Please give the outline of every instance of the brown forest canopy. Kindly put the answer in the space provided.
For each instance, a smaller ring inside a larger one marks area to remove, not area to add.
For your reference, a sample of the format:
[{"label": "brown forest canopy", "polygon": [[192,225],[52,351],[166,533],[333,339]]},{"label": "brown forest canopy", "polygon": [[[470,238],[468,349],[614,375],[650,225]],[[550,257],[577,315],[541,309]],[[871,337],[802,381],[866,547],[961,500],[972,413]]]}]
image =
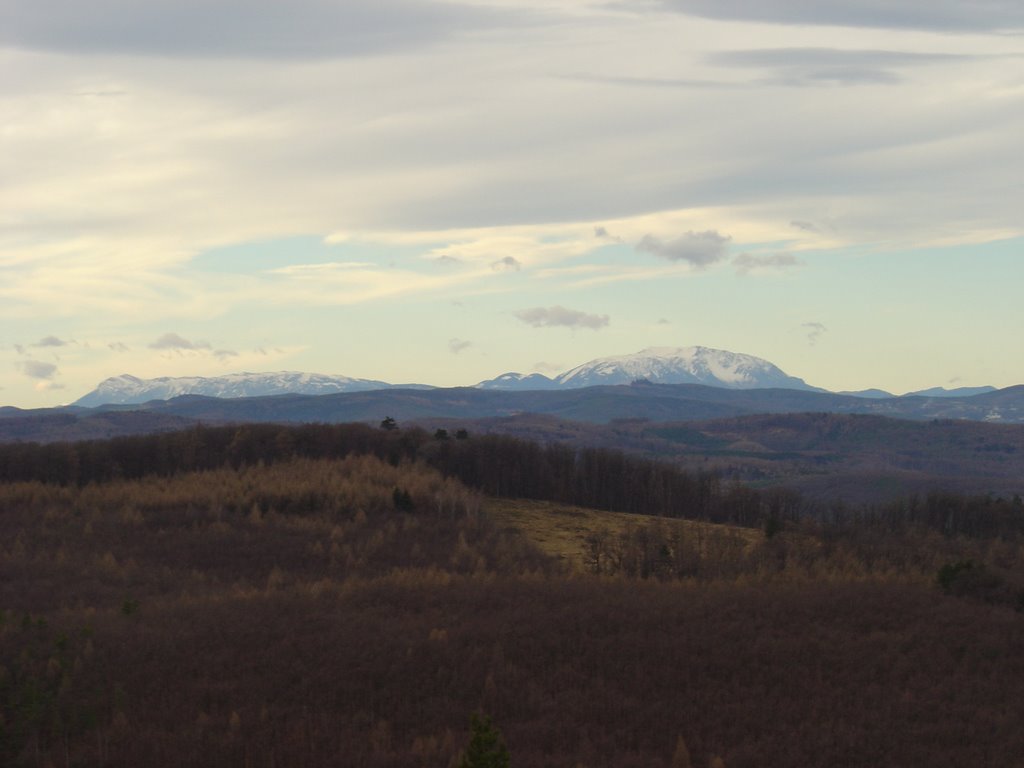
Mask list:
[{"label": "brown forest canopy", "polygon": [[[500,726],[518,768],[667,768],[689,756],[693,765],[761,766],[1012,765],[1024,750],[1023,614],[1013,610],[1011,581],[1021,575],[1021,538],[1005,531],[990,539],[924,529],[882,517],[825,525],[807,519],[736,536],[703,534],[715,526],[665,519],[626,525],[620,535],[594,536],[593,575],[573,574],[488,517],[480,489],[589,496],[612,506],[629,501],[617,484],[641,480],[693,493],[699,477],[611,452],[583,453],[502,438],[441,439],[416,430],[313,426],[220,428],[107,443],[4,449],[4,468],[48,476],[0,485],[0,765],[23,766],[360,766],[388,768],[456,765],[472,711],[484,711]],[[772,493],[722,486],[709,477],[706,506],[679,507],[676,514],[746,508],[757,523],[772,512]],[[948,499],[981,516],[987,500]]]},{"label": "brown forest canopy", "polygon": [[982,536],[1007,535],[1024,531],[1024,508],[1019,497],[1005,499],[938,491],[892,503],[858,508],[805,500],[793,490],[778,488],[756,490],[735,482],[726,483],[714,472],[681,469],[671,464],[604,448],[575,448],[557,443],[543,444],[507,436],[483,435],[461,440],[416,428],[376,429],[364,424],[281,426],[260,423],[225,427],[195,427],[178,432],[73,443],[37,444],[0,444],[0,482],[25,481],[82,485],[116,479],[271,463],[294,458],[338,458],[353,454],[371,454],[392,463],[420,460],[488,495],[549,500],[596,508],[718,522],[751,527],[777,526],[807,516],[823,521],[891,526],[918,523],[946,533]]}]

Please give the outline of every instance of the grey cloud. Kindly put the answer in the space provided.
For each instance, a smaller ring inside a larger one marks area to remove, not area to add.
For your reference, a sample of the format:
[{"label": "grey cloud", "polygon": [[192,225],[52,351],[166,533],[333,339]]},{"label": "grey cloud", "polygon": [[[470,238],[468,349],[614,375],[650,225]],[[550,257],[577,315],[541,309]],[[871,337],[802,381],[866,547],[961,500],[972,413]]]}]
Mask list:
[{"label": "grey cloud", "polygon": [[645,235],[637,245],[635,249],[673,261],[684,261],[698,267],[703,267],[714,263],[725,257],[730,236],[723,235],[713,230],[701,232],[688,232],[678,238],[666,242],[650,234]]},{"label": "grey cloud", "polygon": [[560,326],[574,328],[587,328],[596,330],[609,325],[609,317],[605,315],[590,314],[556,305],[551,307],[537,307],[518,311],[514,313],[518,319],[534,327],[553,327]]},{"label": "grey cloud", "polygon": [[220,361],[223,362],[231,358],[238,356],[238,352],[232,350],[222,349],[217,349],[219,350],[214,350],[212,354]]},{"label": "grey cloud", "polygon": [[14,344],[14,348],[18,355],[24,355],[25,353],[25,349],[23,345],[19,344]]},{"label": "grey cloud", "polygon": [[658,325],[670,325],[671,321],[666,318],[660,318],[656,321]]},{"label": "grey cloud", "polygon": [[63,340],[55,336],[50,335],[43,338],[31,346],[36,347],[60,347],[67,346],[69,342]]},{"label": "grey cloud", "polygon": [[748,274],[751,270],[768,268],[775,269],[783,269],[804,264],[801,260],[792,254],[786,253],[779,253],[768,255],[757,255],[744,252],[734,258],[732,263],[736,268],[738,274]]},{"label": "grey cloud", "polygon": [[92,54],[124,54],[178,57],[308,59],[365,55],[407,49],[448,37],[460,31],[502,23],[513,24],[513,16],[493,10],[447,2],[420,2],[416,0],[298,0],[285,4],[277,0],[97,0],[87,3],[76,0],[0,0],[0,44],[23,48]]},{"label": "grey cloud", "polygon": [[129,347],[121,342],[115,342],[107,345],[110,350],[117,352],[123,353],[129,351]]},{"label": "grey cloud", "polygon": [[607,240],[618,243],[622,243],[622,238],[610,234],[605,226],[596,226],[594,229],[594,234],[595,238],[600,239]]},{"label": "grey cloud", "polygon": [[819,228],[812,222],[799,220],[791,220],[790,226],[803,231],[812,232],[819,232]]},{"label": "grey cloud", "polygon": [[807,322],[802,324],[803,328],[807,329],[807,340],[812,345],[816,344],[819,338],[827,329],[825,325],[819,322]]},{"label": "grey cloud", "polygon": [[194,351],[210,349],[210,345],[205,342],[193,342],[175,333],[166,333],[147,346],[150,348],[160,350],[187,350]]},{"label": "grey cloud", "polygon": [[462,263],[462,260],[459,259],[446,254],[441,255],[436,257],[433,261],[439,264],[448,266],[455,265]]},{"label": "grey cloud", "polygon": [[1024,28],[1024,5],[1017,0],[988,0],[984,3],[973,0],[832,0],[825,2],[821,0],[661,0],[662,7],[692,15],[725,20],[741,20],[800,25],[832,25],[867,28],[915,29],[945,32],[1018,31]]},{"label": "grey cloud", "polygon": [[969,59],[973,57],[950,54],[917,53],[881,50],[850,50],[827,48],[777,48],[724,51],[710,54],[705,59],[710,63],[723,67],[768,69],[776,73],[766,82],[785,85],[819,85],[832,83],[845,85],[897,83],[902,78],[894,71],[901,68]]},{"label": "grey cloud", "polygon": [[492,269],[498,270],[515,271],[519,271],[522,265],[518,260],[511,256],[507,256],[496,261],[491,264]]},{"label": "grey cloud", "polygon": [[471,346],[472,346],[472,342],[456,338],[449,339],[448,345],[449,351],[453,354],[457,354]]},{"label": "grey cloud", "polygon": [[35,379],[50,381],[58,374],[57,366],[51,363],[32,360],[27,360],[22,362],[18,366],[26,376]]}]

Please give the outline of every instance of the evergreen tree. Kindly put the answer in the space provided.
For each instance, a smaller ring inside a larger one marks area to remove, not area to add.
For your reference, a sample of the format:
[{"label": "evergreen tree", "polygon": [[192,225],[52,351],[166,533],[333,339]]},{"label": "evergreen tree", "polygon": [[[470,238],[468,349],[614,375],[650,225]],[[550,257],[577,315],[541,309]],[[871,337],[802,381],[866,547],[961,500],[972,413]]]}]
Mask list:
[{"label": "evergreen tree", "polygon": [[501,734],[493,725],[489,716],[474,713],[471,717],[471,733],[470,742],[459,763],[457,768],[510,768],[510,756]]}]

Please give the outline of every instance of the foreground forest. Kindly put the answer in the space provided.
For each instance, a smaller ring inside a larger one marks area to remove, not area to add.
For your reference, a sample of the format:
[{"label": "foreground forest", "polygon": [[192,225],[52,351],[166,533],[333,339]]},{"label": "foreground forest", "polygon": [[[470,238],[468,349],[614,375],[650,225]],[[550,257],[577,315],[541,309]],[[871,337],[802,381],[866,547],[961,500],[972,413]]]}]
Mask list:
[{"label": "foreground forest", "polygon": [[[0,445],[0,764],[14,766],[454,766],[468,741],[470,715],[485,712],[504,735],[515,766],[730,766],[1024,766],[1024,527],[1019,500],[936,494],[878,508],[820,507],[782,490],[760,491],[610,451],[579,451],[504,438],[389,428],[231,426],[82,444]],[[547,502],[615,510],[600,516],[567,507],[587,525],[573,559],[542,548]]]}]

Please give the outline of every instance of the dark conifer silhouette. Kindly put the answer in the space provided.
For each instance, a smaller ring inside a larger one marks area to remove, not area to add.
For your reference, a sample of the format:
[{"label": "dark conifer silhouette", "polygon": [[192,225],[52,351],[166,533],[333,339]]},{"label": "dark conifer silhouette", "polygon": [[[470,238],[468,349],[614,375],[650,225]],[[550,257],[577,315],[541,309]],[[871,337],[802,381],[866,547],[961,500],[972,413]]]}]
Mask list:
[{"label": "dark conifer silhouette", "polygon": [[459,768],[510,768],[510,756],[501,733],[496,729],[488,716],[474,713],[471,717],[471,733],[470,742],[459,763]]}]

